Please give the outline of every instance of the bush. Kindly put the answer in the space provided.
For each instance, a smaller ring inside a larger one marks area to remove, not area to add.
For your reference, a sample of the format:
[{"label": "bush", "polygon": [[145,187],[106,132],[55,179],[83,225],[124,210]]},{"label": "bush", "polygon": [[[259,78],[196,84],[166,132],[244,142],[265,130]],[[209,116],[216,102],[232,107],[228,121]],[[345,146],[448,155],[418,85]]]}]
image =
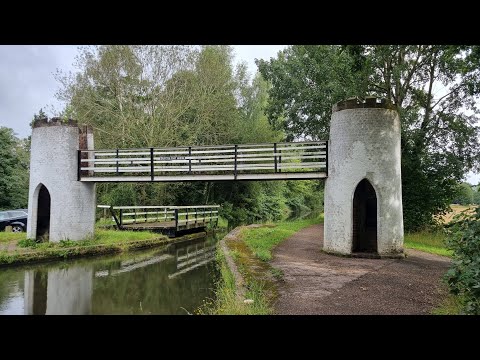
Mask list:
[{"label": "bush", "polygon": [[452,266],[446,274],[446,280],[450,288],[450,292],[460,297],[462,302],[463,310],[466,314],[471,314],[480,315],[480,208],[479,206],[473,214],[463,213],[458,215],[457,222],[452,228],[452,230],[447,240],[447,246],[454,251],[453,255],[454,261]]}]

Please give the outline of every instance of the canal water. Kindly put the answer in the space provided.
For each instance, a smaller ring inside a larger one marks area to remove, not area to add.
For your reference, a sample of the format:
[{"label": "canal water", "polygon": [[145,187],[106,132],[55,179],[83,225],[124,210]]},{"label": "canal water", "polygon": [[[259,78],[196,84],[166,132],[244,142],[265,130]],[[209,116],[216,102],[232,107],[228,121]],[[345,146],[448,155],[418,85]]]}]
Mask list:
[{"label": "canal water", "polygon": [[179,242],[147,250],[126,253],[119,255],[96,257],[86,259],[65,261],[18,267],[0,268],[0,315],[11,314],[180,314],[194,313],[206,300],[214,298],[214,286],[217,276],[215,264],[215,243],[222,237],[218,234],[194,240]]}]

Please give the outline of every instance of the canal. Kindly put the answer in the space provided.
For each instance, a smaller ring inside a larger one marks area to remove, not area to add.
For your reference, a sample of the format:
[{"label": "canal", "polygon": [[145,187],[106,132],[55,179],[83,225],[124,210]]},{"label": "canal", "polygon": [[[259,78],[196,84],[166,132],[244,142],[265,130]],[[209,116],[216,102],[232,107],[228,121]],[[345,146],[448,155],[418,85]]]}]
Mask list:
[{"label": "canal", "polygon": [[18,267],[9,267],[0,269],[0,315],[11,314],[141,314],[192,314],[202,305],[205,300],[214,298],[214,285],[217,276],[215,262],[215,245],[222,234],[216,234],[198,239],[173,243],[162,247],[110,256],[95,257],[86,259],[55,262]]}]

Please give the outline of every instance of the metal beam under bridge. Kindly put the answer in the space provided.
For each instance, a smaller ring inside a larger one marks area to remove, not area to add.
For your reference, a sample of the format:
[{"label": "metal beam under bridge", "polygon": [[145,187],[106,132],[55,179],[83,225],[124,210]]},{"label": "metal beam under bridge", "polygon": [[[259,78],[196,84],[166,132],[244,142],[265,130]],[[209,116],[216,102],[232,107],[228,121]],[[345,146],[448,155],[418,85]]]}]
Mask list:
[{"label": "metal beam under bridge", "polygon": [[203,146],[166,148],[123,149],[105,150],[78,150],[78,180],[85,182],[163,182],[186,181],[277,180],[323,179],[327,177],[328,157],[328,141],[309,142],[276,143],[264,144],[234,145]]}]

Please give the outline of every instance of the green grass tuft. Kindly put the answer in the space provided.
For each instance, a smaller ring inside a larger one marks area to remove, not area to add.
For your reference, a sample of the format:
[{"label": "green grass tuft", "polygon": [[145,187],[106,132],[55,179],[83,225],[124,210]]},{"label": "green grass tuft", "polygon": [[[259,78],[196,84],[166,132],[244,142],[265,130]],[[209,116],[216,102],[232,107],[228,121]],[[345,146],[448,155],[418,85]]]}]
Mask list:
[{"label": "green grass tuft", "polygon": [[420,231],[422,232],[410,233],[405,234],[404,243],[405,247],[422,251],[429,253],[450,257],[452,256],[452,251],[446,248],[445,242],[446,234],[440,231],[436,232]]},{"label": "green grass tuft", "polygon": [[11,241],[15,241],[22,240],[26,239],[26,232],[22,232],[18,233],[8,232],[3,231],[1,232],[0,233],[0,243],[6,243]]}]

